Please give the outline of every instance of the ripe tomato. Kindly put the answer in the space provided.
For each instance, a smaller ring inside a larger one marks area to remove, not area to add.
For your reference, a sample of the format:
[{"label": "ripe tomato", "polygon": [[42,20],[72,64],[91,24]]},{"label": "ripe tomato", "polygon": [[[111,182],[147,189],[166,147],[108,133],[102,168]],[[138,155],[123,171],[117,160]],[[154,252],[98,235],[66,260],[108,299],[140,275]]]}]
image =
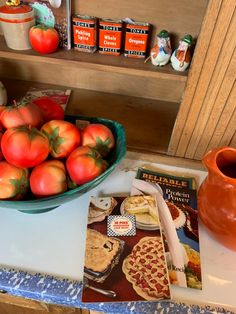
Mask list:
[{"label": "ripe tomato", "polygon": [[67,159],[66,163],[66,167],[70,177],[70,179],[78,185],[81,185],[92,180],[98,176],[107,169],[107,163],[103,160],[100,154],[94,149],[87,146],[81,146],[72,151],[72,152]]},{"label": "ripe tomato", "polygon": [[33,167],[39,164],[44,161],[47,157],[49,153],[50,149],[50,145],[47,136],[35,128],[30,129],[24,126],[20,126],[22,127],[13,128],[6,130],[2,137],[1,144],[2,152],[6,160],[11,164],[21,168],[28,168]]},{"label": "ripe tomato", "polygon": [[23,102],[21,103],[15,103],[14,105],[10,106],[6,106],[4,110],[2,112],[0,117],[3,127],[7,129],[24,125],[26,126],[39,127],[43,124],[43,118],[42,114],[40,110],[35,104],[28,102]]},{"label": "ripe tomato", "polygon": [[64,111],[62,107],[48,96],[43,96],[35,99],[32,102],[37,105],[40,109],[42,113],[44,121],[45,122],[47,122],[51,120],[64,120]]},{"label": "ripe tomato", "polygon": [[84,146],[88,146],[94,148],[99,151],[99,152],[102,156],[106,156],[113,147],[114,147],[115,141],[114,137],[110,129],[106,126],[102,124],[88,124],[82,131],[82,145]]},{"label": "ripe tomato", "polygon": [[6,161],[1,161],[0,164],[0,199],[20,199],[27,193],[29,186],[28,174],[28,170],[16,167],[15,166],[10,164]]},{"label": "ripe tomato", "polygon": [[34,168],[33,169],[30,176],[30,187],[33,194],[38,198],[50,196],[65,192],[67,189],[67,183],[66,170],[64,165],[62,161],[56,160],[50,160],[42,163]]},{"label": "ripe tomato", "polygon": [[59,35],[56,29],[47,26],[42,24],[38,24],[30,28],[29,34],[29,38],[32,48],[38,52],[42,54],[47,54],[55,52],[57,50],[59,43]]},{"label": "ripe tomato", "polygon": [[61,120],[51,120],[43,125],[41,129],[41,131],[45,134],[46,134],[50,141],[50,152],[53,158],[64,158],[68,156],[80,143],[81,139],[80,130],[73,124],[67,121]]}]

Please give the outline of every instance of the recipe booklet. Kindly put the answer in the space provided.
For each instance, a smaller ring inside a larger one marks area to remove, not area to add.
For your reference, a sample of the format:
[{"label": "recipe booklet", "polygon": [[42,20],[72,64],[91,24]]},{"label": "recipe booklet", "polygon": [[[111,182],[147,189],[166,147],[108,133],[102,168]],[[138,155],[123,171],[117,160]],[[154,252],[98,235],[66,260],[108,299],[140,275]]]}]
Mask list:
[{"label": "recipe booklet", "polygon": [[25,95],[23,99],[24,100],[31,101],[37,98],[46,96],[51,98],[54,101],[60,105],[63,109],[65,112],[71,94],[71,90],[69,89],[46,89],[30,88]]},{"label": "recipe booklet", "polygon": [[[91,197],[89,205],[84,272],[84,277],[82,297],[82,302],[108,302],[151,301],[166,300],[170,299],[170,290],[167,266],[164,247],[158,211],[155,198],[149,195],[141,196],[115,197]],[[147,212],[146,218],[149,222],[154,224],[154,226],[147,226],[136,219],[136,214],[141,210]]]},{"label": "recipe booklet", "polygon": [[[169,278],[171,283],[183,287],[202,289],[201,267],[200,258],[200,252],[198,226],[197,197],[196,182],[196,178],[178,174],[166,173],[162,171],[144,168],[139,168],[137,172],[136,179],[134,179],[131,194],[155,194],[157,190],[161,193],[165,202],[158,202],[160,217],[165,245],[166,256],[169,273]],[[169,214],[167,212],[169,208]]]}]

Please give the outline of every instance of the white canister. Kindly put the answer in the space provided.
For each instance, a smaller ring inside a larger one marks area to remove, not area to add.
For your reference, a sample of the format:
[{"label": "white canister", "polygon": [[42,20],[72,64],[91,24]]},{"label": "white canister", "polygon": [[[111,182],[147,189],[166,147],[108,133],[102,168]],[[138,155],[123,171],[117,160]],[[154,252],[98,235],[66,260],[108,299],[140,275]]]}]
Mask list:
[{"label": "white canister", "polygon": [[7,92],[2,82],[0,80],[0,106],[8,104],[7,103]]},{"label": "white canister", "polygon": [[35,17],[34,10],[31,6],[27,5],[11,6],[3,5],[5,6],[0,7],[0,20],[4,36],[8,47],[12,49],[19,50],[23,50],[32,49],[29,41],[29,30],[35,23]]}]

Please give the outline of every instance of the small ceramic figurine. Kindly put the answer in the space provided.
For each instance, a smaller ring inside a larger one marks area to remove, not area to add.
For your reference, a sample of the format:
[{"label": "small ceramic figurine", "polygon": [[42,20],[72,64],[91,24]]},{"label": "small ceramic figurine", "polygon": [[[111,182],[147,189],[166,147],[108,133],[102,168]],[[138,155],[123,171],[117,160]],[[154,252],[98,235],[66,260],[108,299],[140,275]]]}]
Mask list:
[{"label": "small ceramic figurine", "polygon": [[5,88],[1,81],[0,82],[0,106],[2,105],[6,105],[7,103],[7,93]]},{"label": "small ceramic figurine", "polygon": [[157,42],[155,46],[151,49],[151,54],[150,52],[151,60],[152,64],[156,66],[163,66],[167,64],[168,63],[171,56],[171,52],[172,52],[170,43],[170,39],[169,34],[166,30],[162,30],[157,36]]},{"label": "small ceramic figurine", "polygon": [[186,35],[181,39],[179,43],[179,47],[174,51],[171,57],[171,63],[173,68],[177,71],[185,71],[188,67],[190,63],[191,59],[190,47],[191,47],[193,41],[192,36],[188,34],[189,35]]}]

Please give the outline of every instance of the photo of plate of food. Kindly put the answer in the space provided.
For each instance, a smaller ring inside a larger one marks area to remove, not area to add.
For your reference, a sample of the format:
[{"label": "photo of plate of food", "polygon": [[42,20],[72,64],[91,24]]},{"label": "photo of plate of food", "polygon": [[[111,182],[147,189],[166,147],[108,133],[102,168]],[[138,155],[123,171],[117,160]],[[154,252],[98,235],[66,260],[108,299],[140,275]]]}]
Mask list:
[{"label": "photo of plate of food", "polygon": [[173,203],[169,201],[165,200],[170,212],[176,229],[178,229],[182,227],[186,224],[186,216],[184,212],[176,205]]},{"label": "photo of plate of food", "polygon": [[117,204],[117,202],[114,197],[91,197],[88,213],[88,224],[91,224],[95,222],[99,222],[103,221],[106,217],[112,213],[112,211]]},{"label": "photo of plate of food", "polygon": [[156,230],[160,228],[160,224],[158,211],[156,202],[155,197],[148,195],[136,195],[134,196],[130,196],[125,198],[123,202],[121,203],[120,210],[121,215],[134,215],[136,220],[136,226],[138,229],[149,230]]},{"label": "photo of plate of food", "polygon": [[[192,248],[187,244],[181,243],[181,246],[184,259],[185,270],[186,279],[187,283],[187,287],[192,288],[198,289],[202,289],[201,271],[200,262],[200,253]],[[177,282],[176,272],[172,267],[172,260],[170,252],[166,252],[166,258],[169,271],[169,276],[171,284],[176,284]]]}]

